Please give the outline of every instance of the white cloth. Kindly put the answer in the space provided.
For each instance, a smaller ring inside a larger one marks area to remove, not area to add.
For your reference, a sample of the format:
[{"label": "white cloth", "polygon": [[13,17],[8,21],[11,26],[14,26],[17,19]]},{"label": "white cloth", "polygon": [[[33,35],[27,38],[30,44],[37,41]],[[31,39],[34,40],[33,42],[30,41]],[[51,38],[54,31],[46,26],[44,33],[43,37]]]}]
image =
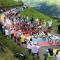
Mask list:
[{"label": "white cloth", "polygon": [[52,39],[60,39],[58,36],[52,35],[54,36],[51,36]]},{"label": "white cloth", "polygon": [[60,60],[60,55],[56,55],[56,60]]},{"label": "white cloth", "polygon": [[57,39],[60,37],[56,36],[52,36]]}]

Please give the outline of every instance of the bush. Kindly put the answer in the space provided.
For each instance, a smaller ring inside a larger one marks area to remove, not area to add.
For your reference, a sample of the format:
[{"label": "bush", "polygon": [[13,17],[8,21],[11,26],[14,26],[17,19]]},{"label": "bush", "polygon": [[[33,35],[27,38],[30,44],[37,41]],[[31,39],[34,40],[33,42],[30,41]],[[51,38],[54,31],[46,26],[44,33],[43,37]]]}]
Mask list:
[{"label": "bush", "polygon": [[4,44],[2,45],[4,45],[10,49],[14,54],[17,53],[22,53],[24,56],[25,54],[26,60],[32,60],[31,57],[31,55],[30,57],[26,48],[19,48],[17,44],[9,37],[4,36],[0,31],[0,42]]}]

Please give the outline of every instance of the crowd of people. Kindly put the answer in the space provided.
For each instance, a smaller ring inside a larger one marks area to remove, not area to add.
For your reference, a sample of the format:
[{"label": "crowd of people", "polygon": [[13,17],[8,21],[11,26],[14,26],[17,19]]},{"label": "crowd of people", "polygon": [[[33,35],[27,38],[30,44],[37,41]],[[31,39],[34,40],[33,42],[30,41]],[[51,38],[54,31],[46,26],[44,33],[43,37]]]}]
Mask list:
[{"label": "crowd of people", "polygon": [[[14,9],[14,10],[6,11],[6,12],[2,13],[1,17],[2,27],[1,28],[2,28],[2,31],[5,36],[7,36],[7,37],[9,36],[10,37],[14,40],[15,43],[17,43],[19,46],[23,46],[24,44],[27,45],[27,49],[28,49],[30,55],[32,53],[32,56],[34,57],[36,53],[38,58],[39,57],[39,49],[41,47],[37,46],[37,43],[34,43],[32,41],[33,36],[34,38],[38,38],[36,37],[38,35],[38,37],[40,37],[40,38],[48,38],[48,37],[54,37],[54,35],[51,34],[52,24],[53,23],[52,20],[50,20],[46,22],[45,20],[41,20],[42,19],[35,18],[31,16],[30,18],[29,16],[22,16],[22,15],[20,15],[20,13]],[[58,56],[56,55],[56,57]],[[34,58],[33,59],[34,60]],[[0,25],[1,26],[1,25]],[[50,50],[49,50],[50,51]],[[57,53],[58,54],[58,53]]]},{"label": "crowd of people", "polygon": [[[32,17],[29,17],[29,16],[22,16],[19,13],[17,13],[18,12],[13,10],[12,11],[7,11],[7,12],[5,12],[2,14],[2,16],[1,16],[1,21],[3,26],[2,26],[2,30],[4,34],[7,36],[10,36],[11,38],[14,38],[14,40],[15,42],[18,41],[19,42],[19,41],[23,43],[23,42],[25,42],[26,39],[30,40],[30,37],[34,35],[39,35],[40,37],[48,37],[48,35],[51,35],[49,34],[51,32],[51,28],[52,28],[52,20],[47,22],[48,23],[48,29],[46,28],[46,21],[44,20],[43,22],[41,19],[40,20],[38,18],[35,19],[35,18]],[[22,38],[23,37],[23,38]],[[21,39],[22,38],[22,39]]]}]

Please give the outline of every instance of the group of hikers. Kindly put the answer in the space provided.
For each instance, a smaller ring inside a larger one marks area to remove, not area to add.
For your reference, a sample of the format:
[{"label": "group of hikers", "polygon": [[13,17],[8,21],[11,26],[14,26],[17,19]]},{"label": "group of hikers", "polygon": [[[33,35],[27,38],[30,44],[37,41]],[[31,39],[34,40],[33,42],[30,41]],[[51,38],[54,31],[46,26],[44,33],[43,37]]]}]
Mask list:
[{"label": "group of hikers", "polygon": [[[4,35],[8,37],[8,36],[12,38],[16,44],[17,43],[19,46],[23,47],[21,46],[26,45],[27,48],[30,55],[32,52],[33,60],[34,60],[34,57],[36,53],[38,58],[39,58],[39,52],[40,46],[37,46],[37,43],[33,43],[32,40],[33,36],[35,38],[37,38],[37,37],[33,35],[39,35],[40,38],[44,38],[53,37],[55,36],[51,35],[52,23],[53,23],[52,20],[46,22],[45,20],[40,20],[42,19],[35,18],[31,16],[32,17],[26,16],[19,15],[21,14],[15,11],[15,13],[13,9],[13,11],[8,11],[7,13],[7,11],[3,13],[2,12],[1,18],[1,22],[0,27],[2,24],[1,31],[2,31]],[[49,59],[53,57],[53,53],[51,49],[48,49],[49,53],[48,55],[48,59],[46,59],[47,55],[45,55],[45,60],[50,60],[52,59]],[[56,56],[56,60],[58,60],[58,57],[60,59],[59,57],[60,55],[59,56],[57,51]]]}]

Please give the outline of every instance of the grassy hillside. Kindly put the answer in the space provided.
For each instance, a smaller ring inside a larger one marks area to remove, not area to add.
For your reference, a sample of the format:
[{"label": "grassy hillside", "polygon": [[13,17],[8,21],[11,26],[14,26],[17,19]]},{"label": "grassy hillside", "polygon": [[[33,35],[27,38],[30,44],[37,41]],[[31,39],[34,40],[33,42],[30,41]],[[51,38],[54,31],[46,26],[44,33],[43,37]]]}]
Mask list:
[{"label": "grassy hillside", "polygon": [[[13,54],[15,54],[15,53],[21,53],[25,55],[26,58],[26,60],[32,60],[32,57],[28,53],[27,49],[25,47],[19,48],[18,45],[11,38],[5,36],[0,32],[0,42],[2,45],[3,48],[5,47],[8,47],[4,49],[7,49],[5,50],[5,53],[0,51],[0,56],[2,58],[3,57],[3,59],[5,59],[5,60],[14,60],[15,58],[13,57]],[[11,52],[11,54],[9,52]],[[1,45],[0,45],[1,46]],[[12,54],[12,55],[11,55]]]},{"label": "grassy hillside", "polygon": [[24,10],[21,14],[22,15],[28,16],[27,15],[31,17],[32,16],[35,18],[39,18],[43,20],[47,20],[52,19],[46,15],[43,14],[31,8],[28,8]]},{"label": "grassy hillside", "polygon": [[6,7],[17,6],[22,4],[22,1],[20,0],[18,2],[14,0],[0,0],[0,7]]},{"label": "grassy hillside", "polygon": [[5,52],[0,52],[0,60],[19,60],[16,58],[14,58],[14,55],[11,50],[6,47],[4,48],[5,50]]}]

